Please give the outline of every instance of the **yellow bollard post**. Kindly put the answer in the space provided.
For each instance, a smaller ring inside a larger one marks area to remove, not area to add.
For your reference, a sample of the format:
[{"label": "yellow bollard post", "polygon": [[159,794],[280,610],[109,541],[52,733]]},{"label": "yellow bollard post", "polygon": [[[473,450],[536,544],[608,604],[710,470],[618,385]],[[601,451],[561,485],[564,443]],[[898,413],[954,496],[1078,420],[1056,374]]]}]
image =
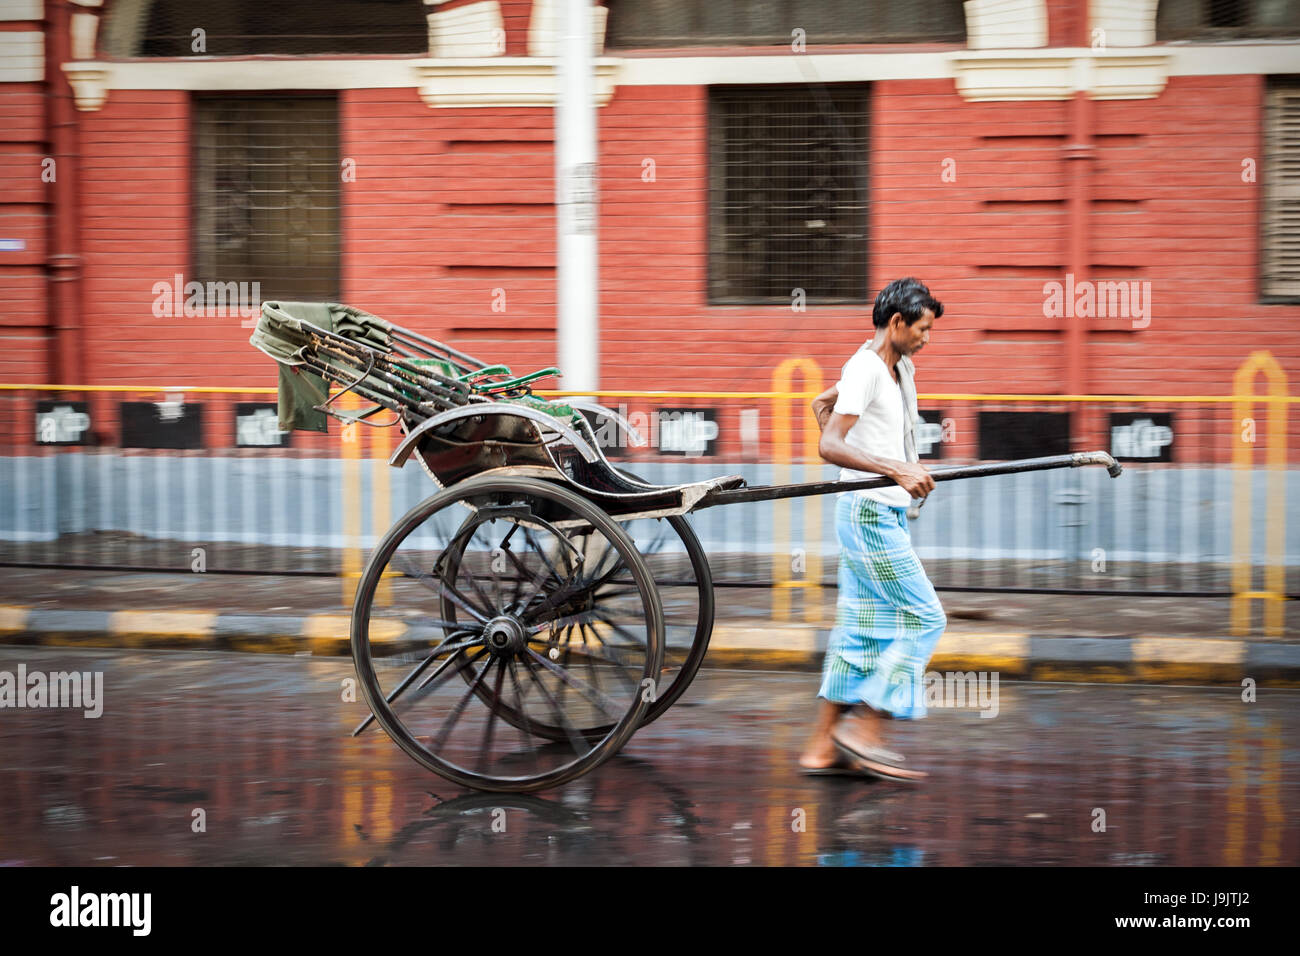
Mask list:
[{"label": "yellow bollard post", "polygon": [[[1284,542],[1286,517],[1285,506],[1286,428],[1288,408],[1286,375],[1268,351],[1254,351],[1234,374],[1234,448],[1233,571],[1232,575],[1231,634],[1243,637],[1252,631],[1251,600],[1264,600],[1264,631],[1267,636],[1281,637],[1283,631],[1285,602]],[[1268,418],[1266,464],[1268,474],[1266,506],[1266,554],[1264,591],[1254,591],[1254,568],[1251,525],[1252,509],[1253,447],[1258,434],[1254,414],[1256,401],[1264,402]],[[1253,381],[1261,371],[1268,381],[1268,395],[1256,395]]]},{"label": "yellow bollard post", "polygon": [[[391,429],[386,427],[369,428],[371,458],[375,461],[371,465],[373,477],[371,511],[373,533],[376,543],[391,522],[391,504],[390,469],[387,464],[391,449]],[[388,607],[391,603],[391,589],[388,571],[378,581],[375,597],[375,606]]]},{"label": "yellow bollard post", "polygon": [[1255,865],[1266,866],[1280,865],[1282,840],[1287,831],[1286,822],[1286,813],[1282,799],[1284,749],[1286,745],[1276,724],[1272,722],[1265,722],[1259,733],[1259,741],[1261,745],[1256,752],[1260,753],[1263,767],[1259,777],[1259,791],[1263,821],[1260,839],[1260,855]]},{"label": "yellow bollard post", "polygon": [[[341,486],[343,545],[341,569],[343,607],[350,608],[353,603],[361,572],[360,536],[361,528],[360,484],[359,463],[361,452],[360,425],[353,423],[342,426],[341,434],[342,481]],[[359,408],[359,400],[355,393],[348,392],[336,403],[340,410],[351,411]]]},{"label": "yellow bollard post", "polygon": [[[795,428],[801,423],[803,427],[802,456],[805,463],[806,480],[816,480],[820,464],[818,449],[820,434],[810,408],[811,399],[823,390],[821,368],[813,359],[795,358],[783,361],[775,370],[772,377],[773,413],[774,484],[793,483],[793,457]],[[821,621],[821,516],[819,498],[804,498],[805,547],[802,551],[802,578],[794,577],[794,564],[797,559],[790,542],[791,500],[773,501],[772,614],[775,620],[788,621],[790,613],[790,589],[801,588],[805,591],[804,613],[806,622],[815,623]],[[801,373],[804,392],[793,392],[792,381],[796,369]],[[791,416],[791,402],[798,407],[800,414]]]},{"label": "yellow bollard post", "polygon": [[1257,750],[1253,741],[1247,742],[1244,732],[1245,719],[1240,710],[1235,710],[1234,717],[1235,732],[1229,746],[1225,787],[1226,814],[1224,814],[1223,857],[1222,865],[1236,867],[1243,866],[1246,838],[1246,825],[1248,815],[1252,816],[1248,800],[1250,788],[1249,755]]}]

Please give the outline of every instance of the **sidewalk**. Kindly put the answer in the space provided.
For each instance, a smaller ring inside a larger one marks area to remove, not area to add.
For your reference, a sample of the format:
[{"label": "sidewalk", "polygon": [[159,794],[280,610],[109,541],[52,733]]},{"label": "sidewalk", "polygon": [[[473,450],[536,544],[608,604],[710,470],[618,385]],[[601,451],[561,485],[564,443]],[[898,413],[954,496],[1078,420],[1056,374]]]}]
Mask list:
[{"label": "sidewalk", "polygon": [[[1259,685],[1300,686],[1300,633],[1293,624],[1281,639],[1229,637],[1227,599],[940,592],[950,622],[931,662],[931,670],[997,670],[1005,679],[1102,682],[1149,682],[1235,685],[1250,677]],[[215,574],[173,574],[0,568],[0,644],[203,649],[330,655],[348,655],[349,607],[343,601],[343,580],[333,577]],[[717,613],[708,666],[811,670],[819,668],[834,615],[835,589],[823,589],[819,620],[808,621],[795,594],[790,621],[774,621],[770,589],[718,587]]]}]

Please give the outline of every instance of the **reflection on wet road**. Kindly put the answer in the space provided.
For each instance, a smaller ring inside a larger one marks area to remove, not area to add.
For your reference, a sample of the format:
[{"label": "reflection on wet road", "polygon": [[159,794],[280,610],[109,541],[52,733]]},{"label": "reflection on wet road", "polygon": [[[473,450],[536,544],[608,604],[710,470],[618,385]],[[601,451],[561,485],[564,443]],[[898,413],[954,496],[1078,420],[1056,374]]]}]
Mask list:
[{"label": "reflection on wet road", "polygon": [[810,720],[818,675],[706,671],[665,718],[638,733],[619,756],[562,789],[524,796],[466,792],[420,769],[376,727],[355,740],[347,735],[366,711],[363,703],[341,700],[351,661],[302,657],[2,647],[0,671],[103,670],[104,715],[93,720],[72,709],[0,709],[0,864],[177,865],[252,864],[640,864],[907,865],[1027,864],[1294,865],[1300,858],[1296,812],[1300,807],[1300,693],[1262,688],[1253,704],[1231,689],[1001,683],[997,717],[984,719],[977,710],[936,709],[925,721],[891,724],[891,743],[932,776],[920,786],[800,776],[794,761]]}]

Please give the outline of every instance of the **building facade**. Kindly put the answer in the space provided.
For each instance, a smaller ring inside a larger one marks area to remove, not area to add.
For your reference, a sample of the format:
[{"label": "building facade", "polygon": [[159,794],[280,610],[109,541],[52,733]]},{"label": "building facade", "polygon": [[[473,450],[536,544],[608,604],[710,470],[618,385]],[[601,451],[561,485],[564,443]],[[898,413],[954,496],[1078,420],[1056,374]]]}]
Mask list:
[{"label": "building facade", "polygon": [[[1300,3],[1121,0],[995,0],[757,5],[717,0],[607,3],[591,10],[597,48],[600,385],[612,389],[767,390],[781,360],[812,359],[829,379],[869,333],[870,299],[887,280],[921,276],[948,306],[919,372],[924,392],[1226,394],[1249,353],[1265,349],[1293,384],[1300,371]],[[554,0],[256,3],[167,0],[9,0],[0,32],[0,142],[3,381],[26,383],[268,385],[274,370],[248,344],[248,306],[261,299],[338,299],[513,366],[541,367],[555,362]]]}]

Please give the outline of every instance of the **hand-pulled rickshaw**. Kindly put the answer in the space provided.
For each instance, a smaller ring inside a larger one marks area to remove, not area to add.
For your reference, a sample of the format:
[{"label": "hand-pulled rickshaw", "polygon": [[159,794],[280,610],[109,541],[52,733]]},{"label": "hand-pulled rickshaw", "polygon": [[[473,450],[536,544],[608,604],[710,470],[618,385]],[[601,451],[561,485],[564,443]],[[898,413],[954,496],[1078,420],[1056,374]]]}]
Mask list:
[{"label": "hand-pulled rickshaw", "polygon": [[[324,430],[326,414],[348,424],[398,427],[403,435],[388,463],[399,468],[414,456],[438,489],[395,523],[378,542],[359,580],[351,619],[351,650],[370,713],[353,734],[376,722],[416,762],[453,782],[484,791],[534,791],[559,785],[586,773],[620,750],[638,728],[660,717],[686,691],[705,657],[713,627],[714,597],[709,562],[685,515],[717,505],[814,495],[892,484],[887,478],[751,487],[735,474],[675,485],[652,485],[609,462],[596,432],[609,422],[635,435],[632,425],[608,408],[582,400],[546,400],[533,393],[533,382],[559,373],[552,367],[521,376],[360,310],[339,304],[266,302],[251,343],[280,363],[280,427]],[[1121,468],[1107,453],[1093,452],[931,470],[934,481],[1101,464],[1115,477]],[[351,392],[369,406],[346,410],[338,400]]]}]

